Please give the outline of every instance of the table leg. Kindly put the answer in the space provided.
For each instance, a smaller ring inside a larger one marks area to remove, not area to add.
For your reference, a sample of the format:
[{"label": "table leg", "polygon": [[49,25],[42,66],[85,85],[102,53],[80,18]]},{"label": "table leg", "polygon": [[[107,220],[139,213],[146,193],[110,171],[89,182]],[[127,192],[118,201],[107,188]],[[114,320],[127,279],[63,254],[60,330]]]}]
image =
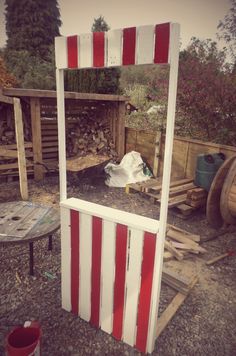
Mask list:
[{"label": "table leg", "polygon": [[30,260],[29,266],[30,268],[30,275],[34,275],[34,262],[33,247],[33,242],[30,242],[29,244]]},{"label": "table leg", "polygon": [[51,251],[52,251],[52,235],[49,235],[48,244],[48,250]]}]

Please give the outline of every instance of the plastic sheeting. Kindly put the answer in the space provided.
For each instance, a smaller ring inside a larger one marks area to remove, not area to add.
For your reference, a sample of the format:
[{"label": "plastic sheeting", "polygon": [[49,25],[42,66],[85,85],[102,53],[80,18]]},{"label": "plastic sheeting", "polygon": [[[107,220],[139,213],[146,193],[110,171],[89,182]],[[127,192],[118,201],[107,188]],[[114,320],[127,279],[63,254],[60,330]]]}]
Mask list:
[{"label": "plastic sheeting", "polygon": [[143,171],[145,165],[141,157],[140,153],[135,151],[131,151],[125,155],[119,164],[108,163],[104,169],[108,176],[104,183],[110,187],[125,187],[126,184],[139,182],[144,181],[150,178],[150,176],[145,175]]}]

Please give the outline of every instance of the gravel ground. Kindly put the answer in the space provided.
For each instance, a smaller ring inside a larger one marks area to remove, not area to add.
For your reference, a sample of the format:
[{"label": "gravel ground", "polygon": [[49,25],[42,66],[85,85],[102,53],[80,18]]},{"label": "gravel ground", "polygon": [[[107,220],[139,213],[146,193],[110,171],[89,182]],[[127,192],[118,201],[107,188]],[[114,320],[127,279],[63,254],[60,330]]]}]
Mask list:
[{"label": "gravel ground", "polygon": [[[47,250],[47,239],[42,240],[35,243],[35,276],[29,276],[28,257],[28,246],[5,247],[0,246],[1,257],[0,262],[1,281],[0,286],[0,355],[4,355],[5,345],[5,337],[14,326],[23,324],[25,320],[38,320],[42,327],[42,356],[110,355],[141,355],[141,353],[125,344],[117,341],[112,337],[102,331],[91,328],[89,324],[69,313],[61,309],[60,290],[60,236],[59,232],[54,235],[52,252]],[[228,250],[236,250],[236,238],[235,233],[228,233],[214,240],[202,243],[209,253],[179,262],[171,261],[166,264],[187,271],[195,271],[199,277],[199,281],[169,324],[157,340],[153,355],[167,356],[172,355],[198,355],[236,355],[236,257],[232,256],[220,261],[209,267],[205,265],[205,261]],[[125,194],[124,189],[106,187],[103,178],[96,177],[92,180],[84,177],[79,180],[72,177],[69,181],[69,195],[128,211],[153,218],[158,218],[158,207],[138,194]],[[58,177],[49,177],[42,182],[38,183],[33,181],[29,182],[30,200],[53,206],[58,209]],[[193,233],[198,233],[203,236],[214,231],[207,223],[204,212],[199,212],[187,220],[183,220],[175,216],[170,212],[168,218],[168,222]],[[0,202],[9,201],[20,199],[18,183],[14,182],[6,184],[0,184]],[[160,312],[164,310],[175,294],[173,290],[163,285],[161,293]],[[55,275],[54,279],[47,278],[45,272]]]}]

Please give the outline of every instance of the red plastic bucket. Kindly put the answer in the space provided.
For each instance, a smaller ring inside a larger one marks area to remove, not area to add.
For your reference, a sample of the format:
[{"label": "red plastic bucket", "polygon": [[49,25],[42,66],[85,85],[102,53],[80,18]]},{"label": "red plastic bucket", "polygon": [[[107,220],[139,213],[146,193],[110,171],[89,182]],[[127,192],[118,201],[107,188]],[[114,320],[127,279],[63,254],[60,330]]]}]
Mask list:
[{"label": "red plastic bucket", "polygon": [[24,326],[20,327],[17,327],[11,331],[7,337],[6,352],[7,356],[41,356],[40,347],[41,330],[37,322],[26,322]]}]

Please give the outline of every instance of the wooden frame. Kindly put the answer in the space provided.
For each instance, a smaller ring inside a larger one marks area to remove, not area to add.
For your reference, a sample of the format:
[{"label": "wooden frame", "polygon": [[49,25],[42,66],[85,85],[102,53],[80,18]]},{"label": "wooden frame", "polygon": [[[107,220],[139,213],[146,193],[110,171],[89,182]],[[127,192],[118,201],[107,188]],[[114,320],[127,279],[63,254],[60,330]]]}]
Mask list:
[{"label": "wooden frame", "polygon": [[[158,233],[154,250],[153,271],[151,278],[150,297],[150,310],[144,310],[145,325],[149,325],[137,330],[136,344],[133,337],[131,342],[124,330],[115,335],[118,339],[122,339],[144,352],[153,352],[157,331],[157,320],[162,270],[165,236],[167,217],[174,130],[177,85],[179,50],[179,38],[180,26],[176,24],[162,24],[154,26],[147,26],[111,31],[107,33],[97,33],[79,36],[59,37],[55,40],[57,96],[58,115],[59,147],[60,189],[62,232],[62,285],[67,279],[67,275],[63,272],[68,268],[68,259],[71,254],[78,254],[79,242],[76,237],[79,229],[79,235],[83,240],[85,235],[90,240],[81,243],[80,249],[91,252],[91,222],[91,218],[85,218],[86,222],[80,223],[78,216],[74,211],[80,212],[82,206],[84,215],[98,217],[99,212],[104,209],[97,204],[97,209],[91,212],[91,203],[81,201],[77,199],[67,200],[66,156],[65,127],[64,82],[64,69],[77,69],[87,67],[99,67],[156,63],[170,63],[168,102],[164,164],[162,198],[160,210],[160,222],[156,221],[156,229],[155,236]],[[90,269],[91,253],[86,260],[76,263],[74,278],[78,281],[79,274]],[[89,309],[93,304],[89,306],[75,302],[74,312],[89,322]],[[89,296],[91,275],[87,271],[86,278],[87,283],[83,284],[84,294],[81,299],[86,301]],[[118,212],[111,208],[107,213],[110,221],[118,227]],[[136,227],[141,217],[132,213],[131,222]],[[72,285],[66,285],[67,294],[62,295],[62,304],[68,297],[69,289]],[[108,317],[113,319],[118,311],[114,306],[114,310]],[[139,332],[143,335],[141,343],[137,343]],[[71,240],[71,250],[65,242]],[[142,300],[142,295],[140,291],[139,304]],[[101,257],[107,258],[108,251]],[[78,293],[73,295],[78,301]],[[120,319],[122,324],[123,317],[121,312]],[[139,316],[131,315],[133,320]],[[76,233],[74,238],[73,225]],[[106,242],[102,238],[102,244]],[[106,331],[106,327],[101,328]],[[71,310],[70,306],[67,310]]]}]

